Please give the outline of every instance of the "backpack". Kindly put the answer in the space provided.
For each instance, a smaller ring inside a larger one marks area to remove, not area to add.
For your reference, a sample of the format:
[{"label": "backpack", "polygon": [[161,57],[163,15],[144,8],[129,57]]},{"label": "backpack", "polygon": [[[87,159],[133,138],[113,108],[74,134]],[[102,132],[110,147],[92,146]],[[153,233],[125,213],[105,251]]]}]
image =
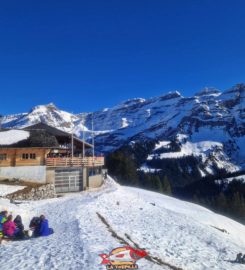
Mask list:
[{"label": "backpack", "polygon": [[4,216],[0,215],[0,231],[2,231],[3,227],[3,223],[7,221],[7,218]]}]

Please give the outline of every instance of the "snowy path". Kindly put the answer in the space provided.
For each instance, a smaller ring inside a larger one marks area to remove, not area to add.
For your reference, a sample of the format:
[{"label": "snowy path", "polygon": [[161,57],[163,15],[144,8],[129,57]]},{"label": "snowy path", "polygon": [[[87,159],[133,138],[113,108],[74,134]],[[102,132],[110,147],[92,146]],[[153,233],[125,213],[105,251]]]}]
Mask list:
[{"label": "snowy path", "polygon": [[[37,210],[35,206],[30,209],[30,212],[39,214],[48,212],[49,221],[53,228],[55,228],[55,234],[49,237],[45,238],[31,239],[30,241],[16,242],[4,245],[3,249],[0,256],[1,265],[1,269],[5,270],[10,269],[70,269],[72,260],[72,269],[81,269],[81,263],[83,263],[84,252],[82,243],[79,237],[80,236],[78,222],[75,217],[76,211],[74,199],[70,199],[65,202],[66,206],[69,211],[64,212],[64,209],[59,206],[59,202],[44,204]],[[4,265],[5,258],[8,258],[8,262],[5,267]],[[60,223],[62,219],[62,225]]]},{"label": "snowy path", "polygon": [[[121,187],[110,181],[104,187],[96,191],[70,195],[64,198],[54,199],[24,204],[17,207],[10,204],[5,200],[0,200],[0,210],[2,204],[11,211],[22,214],[26,223],[33,215],[39,215],[43,213],[48,217],[50,224],[55,230],[55,234],[46,238],[33,239],[28,241],[8,243],[0,247],[0,260],[1,270],[23,270],[35,269],[48,270],[52,269],[67,270],[79,270],[83,269],[94,270],[106,270],[105,265],[100,265],[101,259],[98,254],[108,253],[115,248],[121,246],[120,241],[112,236],[103,222],[99,218],[97,213],[104,217],[108,223],[119,236],[129,241],[128,236],[141,247],[146,249],[152,256],[172,265],[187,270],[228,270],[240,270],[245,266],[229,263],[224,260],[234,259],[237,252],[244,252],[245,242],[245,226],[224,217],[215,214],[204,208],[155,193],[132,188]],[[166,266],[162,266],[142,258],[137,263],[142,270],[170,269]],[[224,234],[210,225],[226,229],[230,234]]]}]

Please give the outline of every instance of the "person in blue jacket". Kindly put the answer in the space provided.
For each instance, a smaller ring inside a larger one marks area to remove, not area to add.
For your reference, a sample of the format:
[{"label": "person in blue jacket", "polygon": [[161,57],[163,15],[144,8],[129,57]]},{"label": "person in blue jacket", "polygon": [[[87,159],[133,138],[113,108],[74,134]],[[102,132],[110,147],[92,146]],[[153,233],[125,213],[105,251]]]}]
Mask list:
[{"label": "person in blue jacket", "polygon": [[53,229],[51,228],[49,228],[48,220],[46,219],[44,215],[41,215],[40,218],[39,232],[39,236],[48,236],[53,233]]}]

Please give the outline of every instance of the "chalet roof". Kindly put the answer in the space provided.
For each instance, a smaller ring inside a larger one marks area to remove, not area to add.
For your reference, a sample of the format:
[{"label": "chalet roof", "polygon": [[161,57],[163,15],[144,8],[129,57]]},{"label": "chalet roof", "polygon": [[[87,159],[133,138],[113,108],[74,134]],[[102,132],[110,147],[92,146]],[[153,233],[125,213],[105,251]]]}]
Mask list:
[{"label": "chalet roof", "polygon": [[[58,129],[47,125],[42,123],[40,123],[25,128],[21,130],[19,129],[4,130],[0,130],[0,148],[18,148],[31,147],[54,148],[59,148],[61,144],[67,144],[71,143],[71,134]],[[74,143],[78,148],[82,148],[83,145],[83,141],[74,135],[73,135]],[[85,148],[92,148],[93,146],[85,142]],[[5,139],[9,136],[9,140]]]},{"label": "chalet roof", "polygon": [[69,133],[56,128],[48,125],[44,123],[39,123],[23,128],[23,130],[45,130],[49,133],[55,136],[71,136],[71,134]]}]

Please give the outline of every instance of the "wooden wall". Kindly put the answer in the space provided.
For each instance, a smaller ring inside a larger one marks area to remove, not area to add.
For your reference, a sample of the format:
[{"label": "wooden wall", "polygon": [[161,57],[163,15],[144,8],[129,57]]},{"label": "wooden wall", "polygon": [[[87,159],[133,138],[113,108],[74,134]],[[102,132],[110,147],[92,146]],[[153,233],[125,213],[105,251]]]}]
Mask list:
[{"label": "wooden wall", "polygon": [[[0,167],[19,166],[28,166],[45,165],[45,158],[48,153],[50,150],[49,149],[37,148],[19,148],[14,149],[10,148],[1,148],[0,150],[0,154],[7,154],[7,159],[5,160],[0,160]],[[22,158],[22,154],[36,154],[36,158],[34,159],[24,159]]]},{"label": "wooden wall", "polygon": [[0,149],[0,154],[7,154],[7,159],[5,160],[0,160],[0,166],[3,167],[15,166],[15,149]]}]

